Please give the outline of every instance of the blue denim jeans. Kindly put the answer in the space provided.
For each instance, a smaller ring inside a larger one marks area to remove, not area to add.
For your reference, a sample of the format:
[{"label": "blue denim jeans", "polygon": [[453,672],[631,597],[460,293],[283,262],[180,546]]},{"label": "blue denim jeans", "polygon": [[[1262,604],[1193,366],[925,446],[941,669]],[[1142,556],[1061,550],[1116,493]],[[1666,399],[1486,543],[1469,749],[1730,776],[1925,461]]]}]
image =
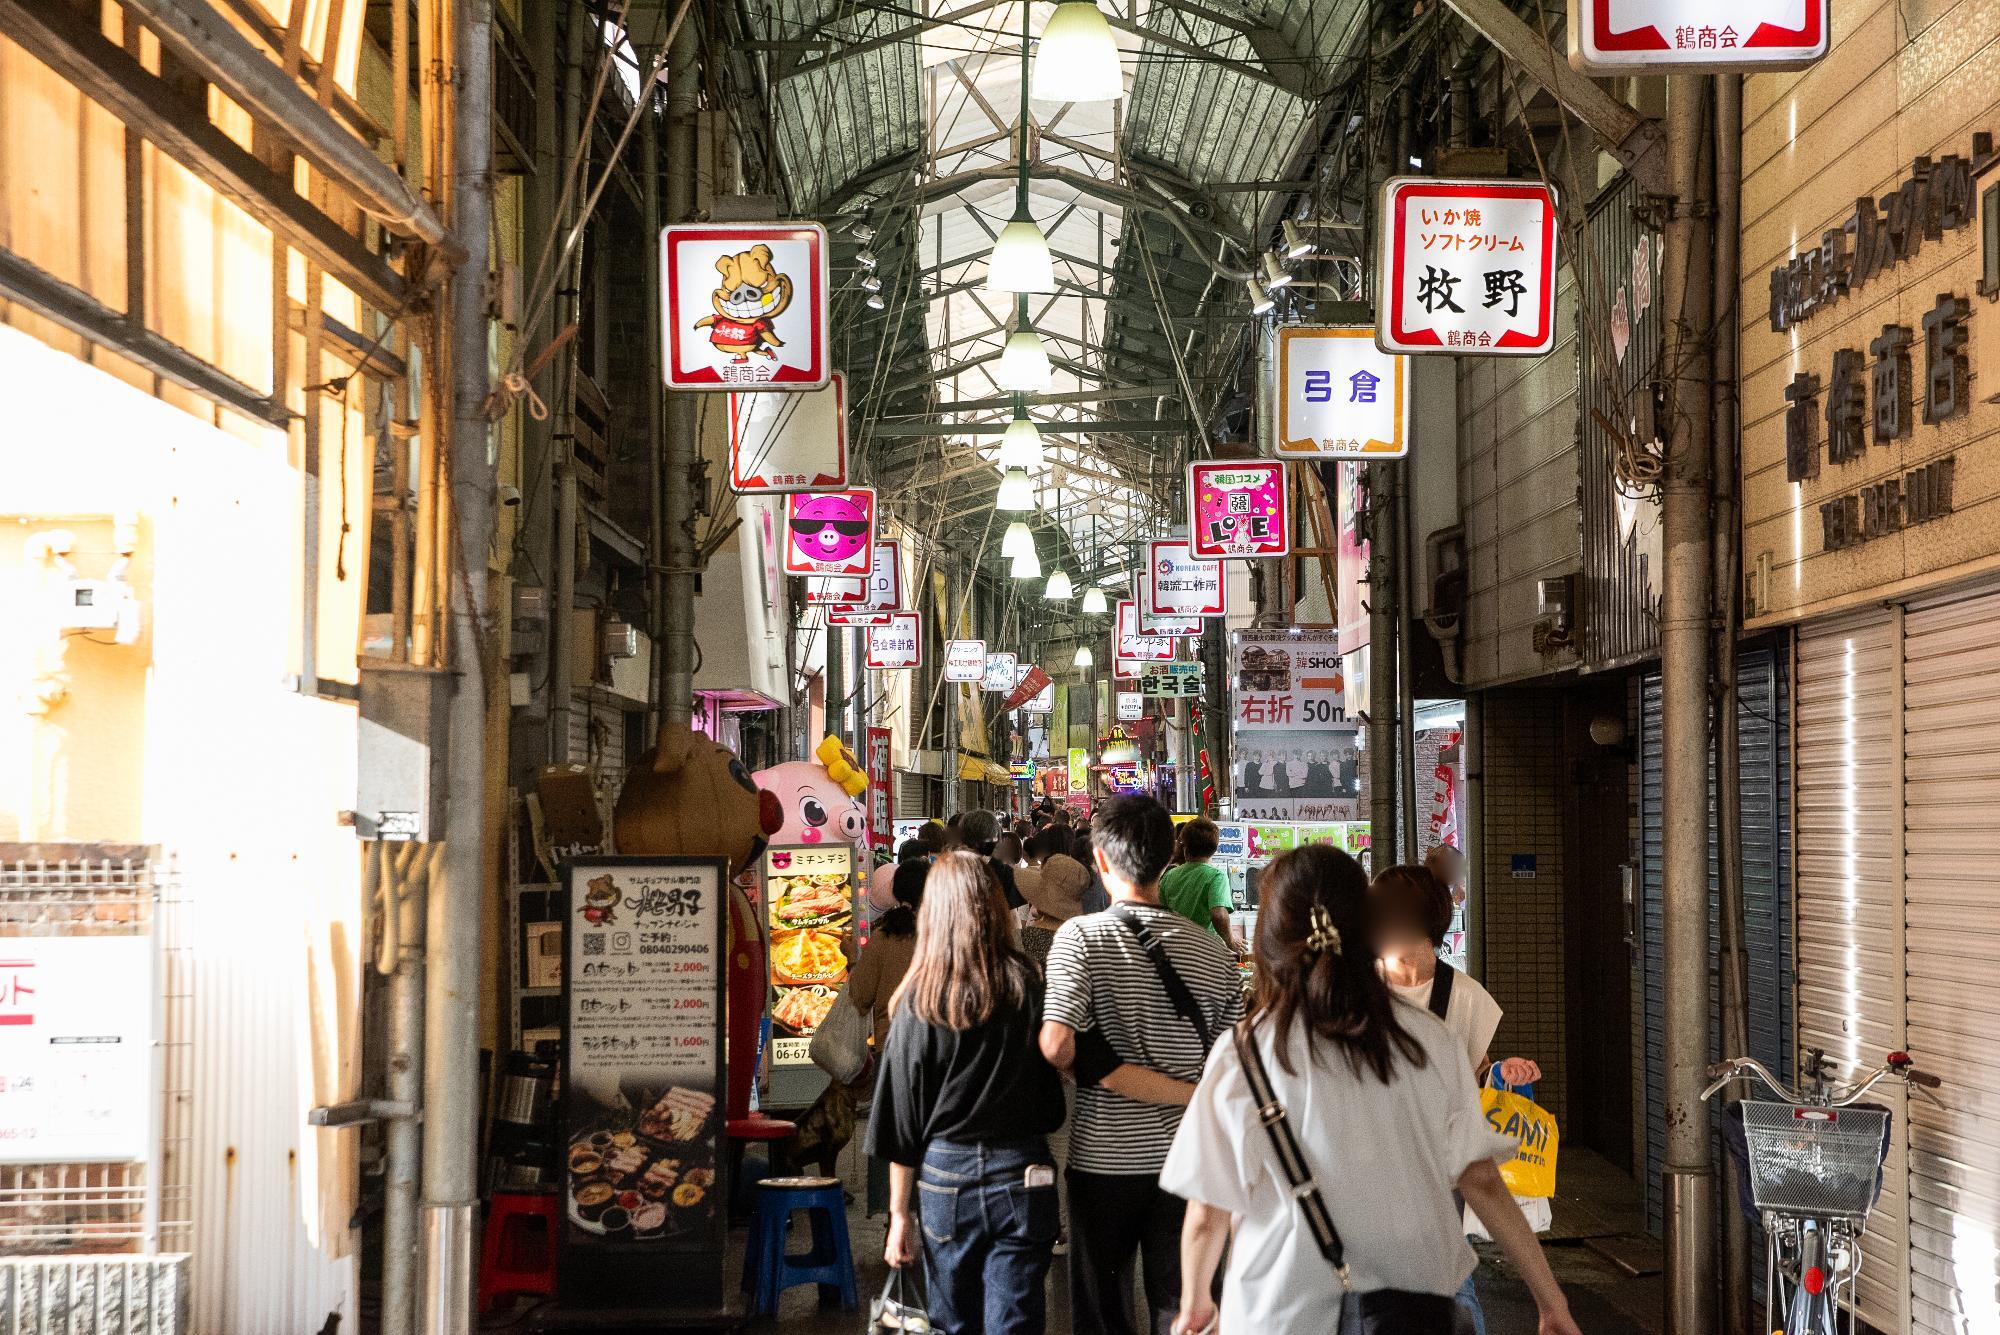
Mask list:
[{"label": "blue denim jeans", "polygon": [[[1469,1329],[1476,1335],[1486,1335],[1485,1323],[1475,1284],[1476,1269],[1474,1274],[1468,1274],[1456,1298],[1463,1317],[1469,1317]],[[1461,1320],[1461,1326],[1468,1326],[1467,1321]]]},{"label": "blue denim jeans", "polygon": [[[1041,1335],[1046,1317],[1045,1281],[1058,1231],[1059,1212],[1051,1158],[1044,1139],[1039,1138],[985,1145],[933,1142],[927,1149],[918,1179],[918,1213],[923,1231],[929,1317],[936,1335]],[[1047,1185],[1027,1186],[1029,1169],[1042,1168]]]}]

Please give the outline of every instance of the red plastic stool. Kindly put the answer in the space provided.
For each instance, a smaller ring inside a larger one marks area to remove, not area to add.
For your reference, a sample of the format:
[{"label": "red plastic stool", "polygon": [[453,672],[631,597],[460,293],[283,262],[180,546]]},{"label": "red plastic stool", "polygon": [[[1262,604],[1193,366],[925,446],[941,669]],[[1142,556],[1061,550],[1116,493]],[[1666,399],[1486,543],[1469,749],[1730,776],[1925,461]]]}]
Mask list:
[{"label": "red plastic stool", "polygon": [[478,1307],[482,1316],[504,1299],[520,1295],[555,1296],[557,1287],[556,1268],[556,1244],[558,1224],[557,1195],[549,1192],[496,1192],[490,1203],[484,1228],[478,1289]]}]

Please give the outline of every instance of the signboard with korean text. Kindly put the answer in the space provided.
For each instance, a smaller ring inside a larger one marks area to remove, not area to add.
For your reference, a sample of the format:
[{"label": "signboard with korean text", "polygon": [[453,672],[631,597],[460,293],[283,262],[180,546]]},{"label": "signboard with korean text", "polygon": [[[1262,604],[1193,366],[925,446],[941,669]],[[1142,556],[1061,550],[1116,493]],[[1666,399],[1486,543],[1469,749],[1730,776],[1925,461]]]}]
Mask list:
[{"label": "signboard with korean text", "polygon": [[712,391],[807,390],[824,388],[830,381],[828,240],[824,228],[815,222],[671,224],[661,234],[666,363],[664,378],[668,388]]},{"label": "signboard with korean text", "polygon": [[591,857],[566,863],[562,1135],[561,1301],[566,1307],[714,1308],[722,1298],[728,1159],[723,1139],[726,1091],[724,1013],[727,864],[722,860],[687,857]]},{"label": "signboard with korean text", "polygon": [[1214,617],[1227,615],[1226,583],[1219,562],[1195,559],[1185,539],[1163,539],[1149,542],[1147,572],[1141,579],[1140,599],[1144,612],[1154,616]]},{"label": "signboard with korean text", "polygon": [[1133,722],[1143,718],[1145,696],[1139,692],[1119,691],[1115,697],[1115,717],[1120,722]]},{"label": "signboard with korean text", "polygon": [[1010,692],[1017,683],[1017,655],[1010,653],[987,653],[981,687],[988,692]]},{"label": "signboard with korean text", "polygon": [[771,493],[845,489],[847,482],[845,375],[836,371],[827,388],[783,394],[731,394],[729,404],[731,489],[739,493]]},{"label": "signboard with korean text", "polygon": [[902,608],[900,541],[884,539],[874,542],[870,573],[867,577],[864,596],[855,602],[830,609],[828,620],[831,625],[886,625],[890,615]]},{"label": "signboard with korean text", "polygon": [[1284,556],[1289,550],[1289,523],[1285,463],[1269,460],[1197,461],[1189,465],[1190,555],[1199,560],[1245,559]]},{"label": "signboard with korean text", "polygon": [[0,1163],[120,1162],[149,1160],[154,1152],[150,1136],[156,1011],[152,937],[142,935],[105,936],[11,937],[0,943]]},{"label": "signboard with korean text", "polygon": [[962,640],[947,640],[944,647],[944,677],[946,681],[965,683],[983,683],[985,673],[986,653],[984,640],[966,639]]},{"label": "signboard with korean text", "polygon": [[866,729],[864,763],[868,777],[867,812],[870,846],[877,862],[893,860],[895,844],[892,816],[893,780],[891,765],[893,733],[891,729],[871,726]]},{"label": "signboard with korean text", "polygon": [[1344,704],[1344,681],[1337,633],[1332,628],[1239,631],[1232,635],[1230,688],[1234,815],[1249,820],[1351,821],[1359,817],[1361,793],[1361,756],[1357,725],[1347,720]]},{"label": "signboard with korean text", "polygon": [[1410,409],[1408,359],[1377,347],[1373,327],[1281,327],[1277,330],[1274,382],[1275,415],[1270,449],[1278,457],[1353,459],[1399,458],[1408,454]]},{"label": "signboard with korean text", "polygon": [[888,625],[869,627],[865,667],[872,670],[893,670],[914,669],[921,666],[923,641],[920,612],[896,613]]},{"label": "signboard with korean text", "polygon": [[1203,664],[1197,662],[1146,663],[1141,670],[1141,691],[1144,696],[1172,699],[1200,699],[1204,686]]},{"label": "signboard with korean text", "polygon": [[1580,71],[1601,75],[1697,70],[1756,72],[1804,68],[1825,57],[1830,41],[1829,0],[1748,0],[1748,7],[1733,0],[1569,0],[1569,63]]},{"label": "signboard with korean text", "polygon": [[1394,177],[1383,185],[1380,275],[1376,335],[1378,346],[1389,352],[1437,352],[1464,355],[1540,355],[1554,345],[1558,209],[1553,189],[1543,183],[1505,180]]},{"label": "signboard with korean text", "polygon": [[872,573],[876,524],[876,492],[871,488],[857,488],[826,493],[795,493],[788,497],[785,560],[787,574],[860,577],[865,598],[868,578]]}]

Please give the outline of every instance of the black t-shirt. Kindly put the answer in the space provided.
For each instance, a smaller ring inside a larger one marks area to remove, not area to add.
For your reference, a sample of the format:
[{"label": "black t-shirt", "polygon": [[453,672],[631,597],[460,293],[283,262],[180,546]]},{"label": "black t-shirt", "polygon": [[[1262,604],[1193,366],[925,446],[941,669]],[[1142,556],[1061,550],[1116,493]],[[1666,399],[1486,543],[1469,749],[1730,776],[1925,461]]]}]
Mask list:
[{"label": "black t-shirt", "polygon": [[867,1140],[867,1153],[910,1166],[921,1165],[927,1144],[939,1140],[976,1144],[1012,1142],[1053,1132],[1062,1126],[1065,1105],[1059,1076],[1040,1054],[1041,983],[1033,980],[1026,1007],[1005,1007],[983,1024],[961,1032],[927,1024],[901,1009],[892,1019],[882,1058]]},{"label": "black t-shirt", "polygon": [[1011,866],[999,861],[988,855],[987,862],[999,882],[1009,908],[1014,909],[1022,907],[1026,903],[1017,888],[1014,870]]}]

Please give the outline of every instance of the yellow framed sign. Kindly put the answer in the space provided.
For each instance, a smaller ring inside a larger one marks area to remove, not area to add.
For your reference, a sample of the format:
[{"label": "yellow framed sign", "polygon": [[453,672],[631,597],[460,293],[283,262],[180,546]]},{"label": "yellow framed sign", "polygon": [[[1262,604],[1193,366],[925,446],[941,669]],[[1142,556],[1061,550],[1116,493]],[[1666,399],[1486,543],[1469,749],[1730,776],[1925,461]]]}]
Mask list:
[{"label": "yellow framed sign", "polygon": [[1352,459],[1398,458],[1408,454],[1410,407],[1408,357],[1380,350],[1372,326],[1290,326],[1277,329],[1274,387],[1276,403],[1273,454],[1283,458]]}]

